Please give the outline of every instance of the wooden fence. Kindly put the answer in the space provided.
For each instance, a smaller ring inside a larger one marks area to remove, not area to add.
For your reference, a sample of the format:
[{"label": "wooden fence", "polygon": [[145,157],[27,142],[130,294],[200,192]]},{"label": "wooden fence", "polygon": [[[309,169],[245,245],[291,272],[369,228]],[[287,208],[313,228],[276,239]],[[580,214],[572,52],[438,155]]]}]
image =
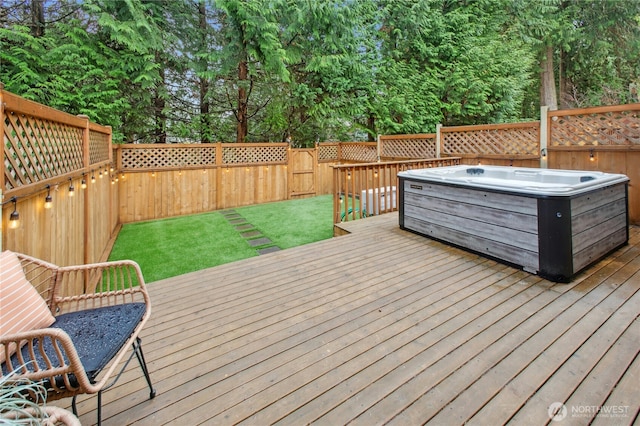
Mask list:
[{"label": "wooden fence", "polygon": [[[108,172],[108,166],[111,162],[111,128],[89,122],[87,117],[76,117],[27,100],[5,91],[0,86],[0,132],[3,136],[3,160],[0,164],[0,191],[2,195],[2,222],[0,229],[2,236],[2,247],[28,253],[59,264],[85,263],[98,260],[102,257],[118,221],[117,213],[114,209],[114,196],[107,179],[90,184],[90,176],[99,171]],[[10,229],[12,214],[19,215],[20,225],[15,229]],[[45,200],[48,196],[52,201],[45,206]]]},{"label": "wooden fence", "polygon": [[[121,223],[161,218],[319,194],[335,194],[336,205],[335,220],[349,220],[390,210],[382,193],[394,185],[395,172],[410,167],[419,167],[415,159],[442,157],[437,163],[490,164],[596,170],[627,174],[632,179],[629,189],[631,222],[640,223],[640,118],[640,104],[566,111],[543,112],[541,122],[441,128],[434,134],[379,136],[378,143],[322,143],[312,149],[292,150],[285,144],[111,145],[111,128],[92,123],[85,117],[72,116],[21,98],[0,89],[0,129],[3,135],[3,161],[0,165],[0,190],[2,194],[2,247],[23,252],[63,265],[103,260],[110,250],[110,243]],[[9,228],[13,211],[19,214],[21,225],[14,230]],[[53,199],[50,208],[44,208],[47,197]]]},{"label": "wooden fence", "polygon": [[548,112],[546,120],[547,126],[547,134],[543,165],[556,169],[590,170],[624,174],[630,178],[629,191],[629,214],[631,223],[640,224],[640,104],[619,105],[621,106],[552,111]]}]

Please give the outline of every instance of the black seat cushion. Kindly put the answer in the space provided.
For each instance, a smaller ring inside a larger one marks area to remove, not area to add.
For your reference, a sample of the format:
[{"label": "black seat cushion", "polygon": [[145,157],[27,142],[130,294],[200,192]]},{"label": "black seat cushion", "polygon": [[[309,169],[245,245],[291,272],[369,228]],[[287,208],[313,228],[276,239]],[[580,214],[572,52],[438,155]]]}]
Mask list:
[{"label": "black seat cushion", "polygon": [[[146,305],[142,303],[129,303],[68,313],[58,316],[50,328],[58,328],[64,330],[72,340],[90,381],[94,382],[96,377],[126,342],[142,319],[146,310]],[[43,345],[45,351],[52,360],[58,359],[50,339],[46,339]],[[25,360],[29,359],[28,347],[24,346],[21,351]],[[39,365],[45,365],[42,358],[36,348],[36,357]],[[11,359],[12,365],[17,366],[17,356],[13,355]],[[59,386],[63,386],[62,378],[57,378],[56,382]],[[75,378],[71,378],[73,385],[77,385]]]},{"label": "black seat cushion", "polygon": [[92,381],[116,354],[132,334],[144,315],[146,308],[145,303],[130,303],[74,312],[60,315],[51,327],[61,329],[69,335],[74,344],[88,377]]}]

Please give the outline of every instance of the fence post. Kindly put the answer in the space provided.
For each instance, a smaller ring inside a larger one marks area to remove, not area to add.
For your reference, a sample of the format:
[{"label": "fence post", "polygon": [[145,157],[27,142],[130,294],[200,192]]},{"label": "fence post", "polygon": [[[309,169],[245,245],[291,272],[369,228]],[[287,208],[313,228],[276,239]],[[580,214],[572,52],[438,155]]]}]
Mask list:
[{"label": "fence post", "polygon": [[441,158],[441,131],[442,125],[443,124],[439,123],[436,126],[436,158]]},{"label": "fence post", "polygon": [[[90,263],[94,260],[90,258],[89,239],[89,233],[91,224],[90,206],[89,193],[92,191],[82,191],[84,202],[84,215],[83,222],[84,220],[83,236],[83,261],[85,264]],[[84,180],[85,171],[89,169],[90,165],[90,128],[89,117],[86,115],[78,115],[78,117],[85,120],[85,126],[83,130],[83,166],[84,170],[82,175]],[[109,212],[111,212],[111,206],[109,206]],[[85,281],[89,278],[85,276]]]},{"label": "fence post", "polygon": [[221,209],[223,197],[222,185],[224,180],[223,177],[223,173],[226,173],[226,169],[223,168],[223,148],[221,142],[217,142],[215,146],[216,146],[215,160],[216,164],[215,172],[216,186],[216,198],[215,202],[216,206],[216,209]]},{"label": "fence post", "polygon": [[3,140],[2,149],[3,147],[2,153],[0,159],[0,252],[2,251],[3,243],[3,203],[4,199],[3,192],[5,188],[5,166],[4,153],[5,149],[4,136],[4,101],[3,96],[4,84],[0,81],[0,136]]},{"label": "fence post", "polygon": [[539,139],[540,151],[540,163],[539,167],[544,169],[548,168],[548,154],[549,156],[548,147],[548,116],[549,106],[541,106],[540,111]]},{"label": "fence post", "polygon": [[377,162],[380,162],[381,160],[381,154],[382,150],[381,143],[381,138],[379,134],[378,134],[376,139],[377,143]]}]

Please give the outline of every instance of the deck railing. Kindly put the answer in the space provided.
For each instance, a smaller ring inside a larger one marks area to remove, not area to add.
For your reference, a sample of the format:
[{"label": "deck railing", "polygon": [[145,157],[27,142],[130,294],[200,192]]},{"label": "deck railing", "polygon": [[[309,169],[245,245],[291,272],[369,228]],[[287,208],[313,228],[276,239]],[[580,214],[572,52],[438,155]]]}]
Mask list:
[{"label": "deck railing", "polygon": [[403,170],[460,165],[460,158],[454,157],[449,158],[380,162],[356,164],[333,165],[334,209],[334,223],[358,219],[390,212],[397,211],[398,207],[397,196],[397,174]]}]

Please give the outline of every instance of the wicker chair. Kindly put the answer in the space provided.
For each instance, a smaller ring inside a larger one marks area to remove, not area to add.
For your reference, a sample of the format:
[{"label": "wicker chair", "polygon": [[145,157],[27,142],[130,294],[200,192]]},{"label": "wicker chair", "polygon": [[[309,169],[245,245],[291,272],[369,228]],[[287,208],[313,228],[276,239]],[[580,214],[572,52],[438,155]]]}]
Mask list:
[{"label": "wicker chair", "polygon": [[[102,392],[112,386],[133,357],[137,357],[150,390],[150,398],[154,398],[155,394],[143,354],[139,334],[150,315],[150,301],[139,265],[131,261],[119,261],[67,267],[60,267],[26,255],[5,251],[0,254],[0,261],[15,262],[12,275],[7,263],[0,267],[0,288],[5,294],[0,293],[0,325],[23,314],[10,313],[12,304],[7,282],[25,278],[42,298],[52,316],[52,324],[34,329],[6,332],[6,326],[0,336],[0,359],[3,375],[12,374],[17,378],[41,382],[47,387],[47,401],[71,396],[73,412],[77,415],[76,395],[97,393],[97,424],[101,423],[101,402]],[[19,295],[20,299],[25,299],[24,294],[32,290],[11,291]],[[22,307],[22,312],[30,312],[35,309]],[[125,360],[130,345],[134,349]]]}]

